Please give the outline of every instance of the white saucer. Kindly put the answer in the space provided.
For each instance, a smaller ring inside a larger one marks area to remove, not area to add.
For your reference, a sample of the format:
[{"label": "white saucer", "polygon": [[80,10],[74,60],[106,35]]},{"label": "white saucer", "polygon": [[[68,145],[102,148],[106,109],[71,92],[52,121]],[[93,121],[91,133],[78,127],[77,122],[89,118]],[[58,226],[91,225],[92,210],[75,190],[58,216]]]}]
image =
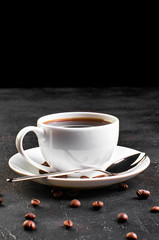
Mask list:
[{"label": "white saucer", "polygon": [[[70,178],[72,177],[64,178],[40,179],[33,181],[37,181],[38,183],[53,186],[72,188],[97,188],[109,186],[129,179],[134,177],[143,171],[149,166],[150,162],[150,161],[149,157],[145,157],[147,158],[137,166],[121,175],[113,176],[109,177],[95,178]],[[21,154],[17,153],[10,158],[9,163],[10,168],[14,171],[21,175],[32,176],[30,175],[38,174],[39,170],[33,166],[28,163],[23,157]],[[107,166],[119,159],[130,155],[139,152],[139,151],[130,148],[118,146],[115,149],[111,158],[107,163]],[[34,160],[41,164],[44,163],[45,160],[42,155],[39,147],[35,148],[33,148],[26,150],[27,154]],[[99,171],[96,175],[100,175]]]}]

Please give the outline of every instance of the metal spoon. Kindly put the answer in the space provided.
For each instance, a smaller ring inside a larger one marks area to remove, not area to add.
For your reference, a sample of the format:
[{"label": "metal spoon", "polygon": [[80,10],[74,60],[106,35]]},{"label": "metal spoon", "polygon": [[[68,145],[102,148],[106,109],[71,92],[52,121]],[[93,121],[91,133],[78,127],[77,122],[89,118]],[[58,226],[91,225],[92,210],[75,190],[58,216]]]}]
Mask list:
[{"label": "metal spoon", "polygon": [[117,161],[116,161],[104,170],[99,169],[96,167],[91,167],[80,169],[73,170],[61,172],[51,173],[41,174],[30,176],[26,176],[15,178],[10,178],[5,181],[10,182],[17,182],[21,181],[38,179],[45,178],[49,178],[59,177],[65,175],[69,175],[77,173],[82,173],[86,172],[97,171],[105,173],[109,176],[113,176],[119,174],[124,173],[124,172],[129,170],[136,166],[147,157],[145,153],[138,153],[121,159]]}]

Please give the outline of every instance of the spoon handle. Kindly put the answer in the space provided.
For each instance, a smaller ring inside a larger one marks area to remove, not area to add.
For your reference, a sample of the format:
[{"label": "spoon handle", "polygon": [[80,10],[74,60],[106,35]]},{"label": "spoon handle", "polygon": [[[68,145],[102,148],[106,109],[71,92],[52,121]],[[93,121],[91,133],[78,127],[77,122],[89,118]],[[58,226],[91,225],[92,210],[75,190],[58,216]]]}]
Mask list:
[{"label": "spoon handle", "polygon": [[75,173],[86,172],[94,171],[97,169],[93,168],[89,167],[90,168],[79,169],[67,171],[61,172],[52,173],[40,174],[29,176],[24,176],[16,178],[10,178],[5,181],[10,182],[16,182],[28,180],[32,180],[37,179],[46,178],[50,177],[50,178],[63,176],[64,175],[70,175]]},{"label": "spoon handle", "polygon": [[[136,166],[140,163],[146,158],[146,154],[144,153],[139,153],[126,157],[125,159],[121,159],[114,163],[109,167],[105,170],[98,169],[97,167],[89,167],[81,169],[69,170],[71,171],[58,172],[42,174],[40,174],[29,176],[24,176],[16,178],[10,178],[5,181],[10,182],[17,182],[21,181],[38,179],[45,178],[51,179],[52,178],[59,177],[65,175],[69,175],[77,173],[82,173],[86,172],[97,171],[107,174],[107,176],[115,176],[119,174],[122,174],[127,171]],[[122,163],[123,161],[124,165],[122,167]],[[127,161],[128,165],[125,164]],[[119,167],[120,165],[120,169]]]}]

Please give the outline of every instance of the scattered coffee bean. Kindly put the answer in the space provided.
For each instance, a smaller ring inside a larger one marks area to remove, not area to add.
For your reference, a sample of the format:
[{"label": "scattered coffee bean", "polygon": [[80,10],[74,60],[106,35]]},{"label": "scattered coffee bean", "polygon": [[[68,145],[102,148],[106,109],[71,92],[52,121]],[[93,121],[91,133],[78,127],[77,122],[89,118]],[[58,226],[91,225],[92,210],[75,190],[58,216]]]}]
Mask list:
[{"label": "scattered coffee bean", "polygon": [[[45,162],[41,164],[41,165],[45,166],[50,167],[50,166],[47,162],[46,160]],[[46,171],[39,169],[39,173],[42,174],[48,173]]]},{"label": "scattered coffee bean", "polygon": [[128,215],[125,213],[119,213],[117,216],[117,218],[118,222],[123,223],[127,221],[128,219]]},{"label": "scattered coffee bean", "polygon": [[61,175],[61,176],[54,177],[57,178],[67,178],[69,176],[65,175]]},{"label": "scattered coffee bean", "polygon": [[136,193],[140,200],[141,199],[146,199],[150,196],[150,192],[148,190],[140,189],[141,190],[137,190]]},{"label": "scattered coffee bean", "polygon": [[57,198],[61,198],[63,195],[63,191],[59,190],[52,190],[52,193],[53,197]]},{"label": "scattered coffee bean", "polygon": [[158,213],[159,211],[159,206],[154,206],[151,208],[151,212],[156,213]]},{"label": "scattered coffee bean", "polygon": [[120,191],[121,190],[125,190],[128,189],[128,185],[124,183],[120,183],[119,186]]},{"label": "scattered coffee bean", "polygon": [[80,207],[81,206],[81,202],[79,200],[75,199],[74,199],[70,202],[69,206],[73,208]]},{"label": "scattered coffee bean", "polygon": [[92,203],[92,207],[96,210],[98,210],[104,206],[104,203],[101,201],[96,201]]},{"label": "scattered coffee bean", "polygon": [[51,192],[53,196],[53,197],[58,198],[72,198],[70,199],[77,197],[78,193],[79,195],[79,190],[77,189],[66,189],[58,187],[54,187],[51,191]]},{"label": "scattered coffee bean", "polygon": [[0,204],[4,201],[2,200],[4,199],[0,198]]},{"label": "scattered coffee bean", "polygon": [[26,220],[23,224],[23,227],[27,230],[34,230],[36,227],[34,222],[30,220]]},{"label": "scattered coffee bean", "polygon": [[73,222],[70,220],[65,220],[64,222],[64,226],[68,229],[72,228],[73,226]]},{"label": "scattered coffee bean", "polygon": [[107,175],[106,174],[102,174],[100,175],[95,176],[92,178],[98,178],[107,177]]},{"label": "scattered coffee bean", "polygon": [[40,200],[36,199],[32,199],[31,202],[31,204],[35,207],[39,205],[40,204]]},{"label": "scattered coffee bean", "polygon": [[137,235],[133,232],[130,232],[126,234],[126,239],[132,240],[136,240],[137,239]]},{"label": "scattered coffee bean", "polygon": [[36,215],[32,213],[27,213],[25,216],[26,219],[29,220],[34,220],[36,217]]},{"label": "scattered coffee bean", "polygon": [[80,176],[80,178],[89,178],[89,177],[85,175],[81,175],[83,176]]},{"label": "scattered coffee bean", "polygon": [[77,189],[70,189],[72,190],[67,190],[66,192],[66,196],[70,198],[74,198],[78,196],[79,194],[79,190]]}]

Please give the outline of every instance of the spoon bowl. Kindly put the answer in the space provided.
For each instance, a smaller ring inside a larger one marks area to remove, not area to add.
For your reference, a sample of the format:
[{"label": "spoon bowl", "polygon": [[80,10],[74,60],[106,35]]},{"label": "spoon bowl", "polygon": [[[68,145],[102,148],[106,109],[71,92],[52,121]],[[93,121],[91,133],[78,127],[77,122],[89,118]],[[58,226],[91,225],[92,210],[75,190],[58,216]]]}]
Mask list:
[{"label": "spoon bowl", "polygon": [[136,153],[138,154],[131,155],[129,156],[116,161],[108,167],[106,169],[107,172],[114,173],[121,173],[129,170],[136,166],[143,160],[146,158],[146,154],[144,153]]}]

